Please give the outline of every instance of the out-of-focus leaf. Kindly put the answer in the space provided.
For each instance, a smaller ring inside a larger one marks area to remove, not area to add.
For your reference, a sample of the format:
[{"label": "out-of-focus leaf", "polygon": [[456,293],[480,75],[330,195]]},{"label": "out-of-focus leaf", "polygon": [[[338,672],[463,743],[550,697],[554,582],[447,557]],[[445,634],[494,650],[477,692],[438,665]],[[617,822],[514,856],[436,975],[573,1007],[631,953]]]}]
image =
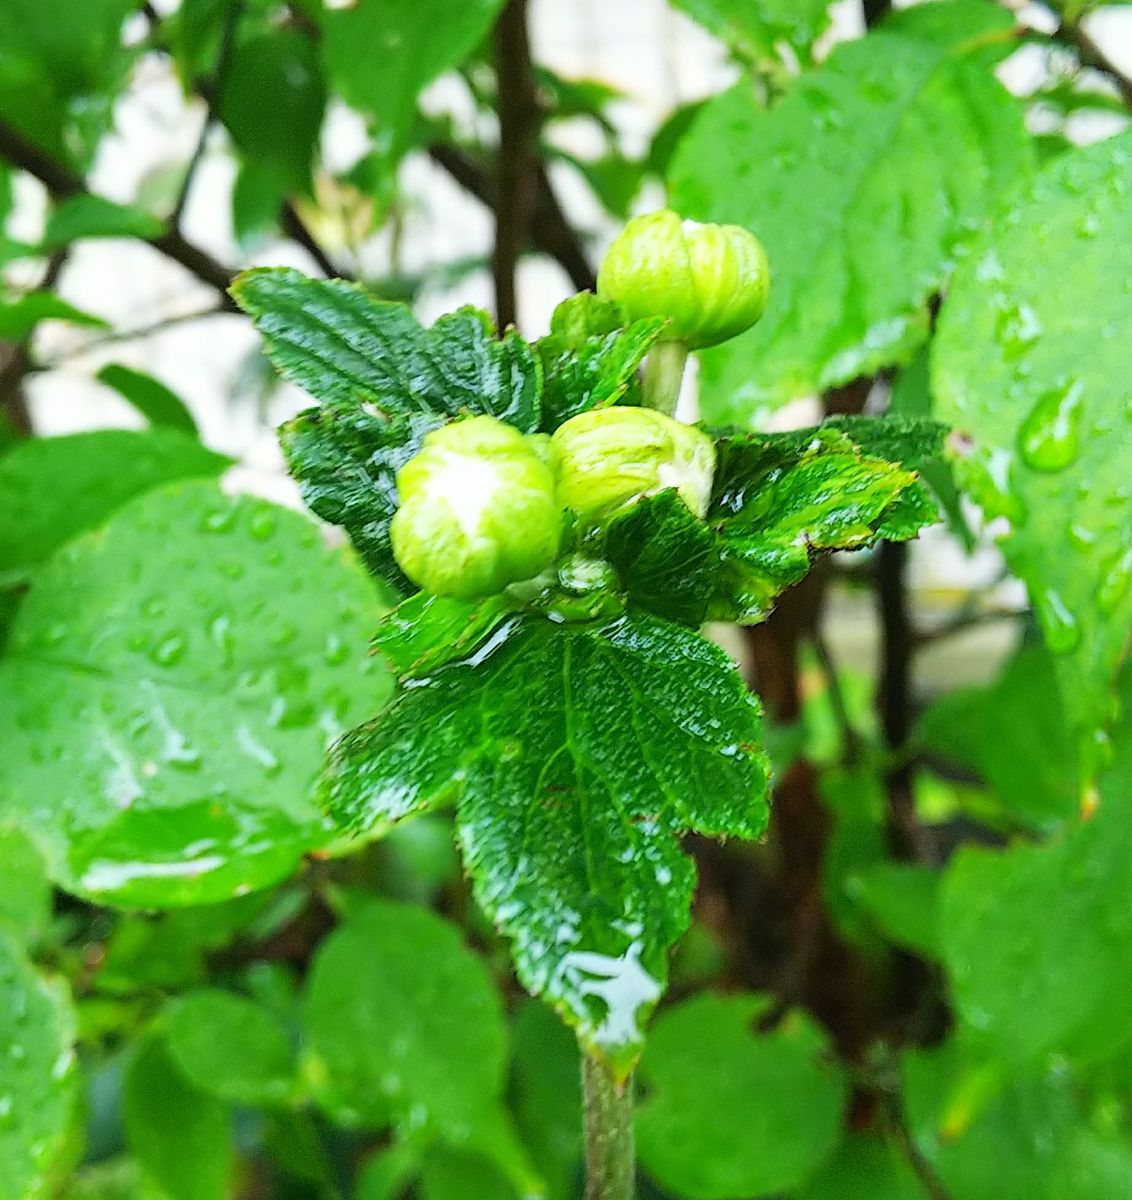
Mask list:
[{"label": "out-of-focus leaf", "polygon": [[169,388],[151,375],[122,364],[112,363],[102,367],[95,378],[116,391],[153,426],[179,430],[195,437],[199,436],[195,420],[182,399]]},{"label": "out-of-focus leaf", "polygon": [[835,1149],[849,1083],[835,1063],[826,1060],[829,1044],[819,1029],[802,1014],[789,1014],[773,1031],[759,1035],[755,1024],[771,1003],[752,995],[719,996],[704,994],[665,1013],[655,1024],[641,1063],[641,1074],[652,1091],[636,1115],[641,1162],[666,1188],[697,1200],[724,1200],[731,1197],[768,1195],[793,1189],[814,1173]]},{"label": "out-of-focus leaf", "polygon": [[43,251],[50,252],[85,238],[135,238],[149,240],[160,236],[165,226],[159,219],[141,209],[116,203],[90,193],[82,193],[62,201],[49,215],[41,245]]},{"label": "out-of-focus leaf", "polygon": [[0,931],[6,930],[25,943],[36,939],[45,931],[51,915],[52,893],[43,858],[34,841],[21,830],[0,824]]},{"label": "out-of-focus leaf", "polygon": [[767,314],[752,331],[702,355],[701,409],[711,420],[753,425],[769,408],[909,359],[928,333],[926,302],[946,277],[959,241],[984,222],[1004,191],[1029,172],[1032,154],[1019,102],[1002,87],[977,52],[876,30],[869,37],[839,45],[821,67],[802,76],[772,110],[763,109],[746,79],[709,103],[680,144],[670,174],[672,206],[689,218],[742,224],[761,237],[774,275]]},{"label": "out-of-focus leaf", "polygon": [[61,320],[85,327],[105,329],[109,327],[108,323],[100,317],[77,308],[50,291],[38,290],[11,301],[0,301],[0,339],[16,341],[22,340],[30,335],[41,320]]},{"label": "out-of-focus leaf", "polygon": [[753,62],[779,58],[779,44],[784,43],[804,62],[812,60],[813,44],[829,25],[831,0],[675,0],[677,6],[719,38],[743,59]]}]

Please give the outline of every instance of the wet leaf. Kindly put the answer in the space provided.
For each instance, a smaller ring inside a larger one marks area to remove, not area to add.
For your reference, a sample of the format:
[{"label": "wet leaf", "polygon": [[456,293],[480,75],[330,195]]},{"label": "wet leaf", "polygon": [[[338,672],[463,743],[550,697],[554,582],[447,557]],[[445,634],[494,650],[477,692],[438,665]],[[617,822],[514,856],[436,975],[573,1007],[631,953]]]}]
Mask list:
[{"label": "wet leaf", "polygon": [[1132,244],[1124,234],[1132,217],[1132,134],[1127,133],[1053,159],[958,272],[941,314],[933,355],[933,382],[939,415],[973,440],[973,452],[957,460],[962,479],[987,514],[1010,522],[1001,544],[1012,571],[1027,584],[1047,644],[1057,657],[1056,668],[1066,712],[1077,735],[1086,783],[1104,760],[1093,738],[1113,716],[1112,688],[1132,621],[1132,488],[1126,463],[1132,443],[1132,416],[1127,389],[1127,347],[1132,334],[1132,295],[1123,284],[1132,271]]},{"label": "wet leaf", "polygon": [[765,110],[747,78],[709,103],[681,143],[670,172],[671,205],[687,217],[740,224],[754,231],[765,245],[774,278],[767,313],[754,330],[702,356],[701,408],[707,418],[748,426],[782,403],[910,359],[928,332],[926,302],[946,277],[959,242],[989,215],[1000,194],[1029,171],[1032,155],[1020,103],[1003,89],[976,49],[880,30],[861,40],[839,44],[820,67],[801,76],[777,105]]},{"label": "wet leaf", "polygon": [[0,824],[0,880],[6,884],[0,888],[0,930],[6,930],[22,942],[33,941],[43,934],[50,920],[52,905],[52,892],[43,857],[32,838],[19,829]]},{"label": "wet leaf", "polygon": [[326,845],[332,833],[312,803],[313,786],[325,745],[387,695],[388,679],[364,650],[379,609],[369,581],[351,560],[322,546],[316,526],[302,516],[255,500],[226,498],[209,483],[190,483],[156,491],[123,509],[104,529],[69,546],[38,571],[13,626],[0,674],[0,816],[34,827],[47,852],[53,876],[61,885],[107,902],[159,907],[213,902],[274,882],[292,872],[304,852]]},{"label": "wet leaf", "polygon": [[771,1006],[768,999],[751,995],[719,996],[704,994],[667,1012],[656,1022],[641,1063],[641,1076],[652,1090],[636,1116],[641,1163],[668,1189],[697,1200],[723,1200],[739,1196],[762,1196],[791,1190],[815,1172],[836,1146],[849,1083],[840,1068],[827,1060],[828,1040],[812,1021],[798,1013],[787,1016],[772,1032],[758,1034],[755,1022]]},{"label": "wet leaf", "polygon": [[364,828],[458,799],[458,830],[479,903],[511,939],[519,976],[529,990],[551,1002],[588,1042],[621,1064],[631,1063],[640,1045],[642,1022],[662,991],[667,950],[686,928],[694,872],[675,835],[683,830],[756,837],[766,822],[766,770],[757,705],[724,653],[691,631],[644,614],[632,614],[608,624],[558,626],[536,617],[513,618],[471,659],[449,665],[403,689],[383,714],[345,737],[334,747],[324,795],[333,816],[346,827]]},{"label": "wet leaf", "polygon": [[73,1058],[74,1018],[65,988],[41,978],[7,931],[0,926],[0,1175],[5,1195],[18,1200],[38,1200],[51,1194],[54,1182],[61,1178],[69,1132],[77,1107],[76,1075]]},{"label": "wet leaf", "polygon": [[385,615],[374,637],[374,644],[398,675],[422,677],[449,662],[470,656],[515,609],[515,602],[505,594],[468,601],[418,592]]}]

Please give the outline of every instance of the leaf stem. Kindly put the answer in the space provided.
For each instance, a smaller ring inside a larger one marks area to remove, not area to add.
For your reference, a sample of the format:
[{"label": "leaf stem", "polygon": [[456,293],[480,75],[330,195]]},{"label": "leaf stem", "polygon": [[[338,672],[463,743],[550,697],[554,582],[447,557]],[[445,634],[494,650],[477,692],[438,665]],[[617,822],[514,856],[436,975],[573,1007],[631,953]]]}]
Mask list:
[{"label": "leaf stem", "polygon": [[689,351],[686,345],[679,341],[666,341],[658,343],[650,350],[645,365],[642,387],[642,404],[671,416],[675,413]]},{"label": "leaf stem", "polygon": [[582,1065],[586,1162],[586,1200],[633,1200],[635,1185],[635,1158],[633,1128],[633,1077],[620,1081],[607,1063],[583,1049]]}]

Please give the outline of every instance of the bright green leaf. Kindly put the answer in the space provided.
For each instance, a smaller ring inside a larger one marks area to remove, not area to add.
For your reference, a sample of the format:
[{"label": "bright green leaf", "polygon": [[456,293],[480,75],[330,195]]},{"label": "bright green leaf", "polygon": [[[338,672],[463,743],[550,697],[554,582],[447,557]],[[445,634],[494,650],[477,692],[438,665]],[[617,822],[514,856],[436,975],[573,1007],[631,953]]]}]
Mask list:
[{"label": "bright green leaf", "polygon": [[0,825],[0,931],[6,930],[24,942],[35,940],[46,930],[51,915],[52,892],[42,855],[32,838],[19,829]]},{"label": "bright green leaf", "polygon": [[804,61],[811,61],[814,42],[828,26],[831,0],[675,0],[676,6],[718,37],[743,59],[755,62],[779,57],[778,45],[784,42]]},{"label": "bright green leaf", "polygon": [[5,929],[0,928],[0,1176],[4,1196],[19,1200],[35,1200],[50,1195],[67,1146],[70,1127],[77,1108],[76,1074],[73,1061],[74,1017],[64,989],[41,978]]},{"label": "bright green leaf", "polygon": [[85,238],[135,238],[149,240],[159,237],[164,230],[164,225],[158,218],[137,208],[119,204],[89,193],[80,193],[61,202],[49,215],[42,241],[42,250],[50,252]]},{"label": "bright green leaf", "polygon": [[182,399],[168,387],[149,374],[118,363],[111,363],[102,367],[95,376],[98,380],[117,392],[154,426],[179,430],[197,437],[198,432],[194,418]]},{"label": "bright green leaf", "polygon": [[839,45],[820,68],[802,76],[775,108],[764,110],[747,80],[710,102],[679,146],[671,174],[672,206],[688,217],[741,224],[757,233],[767,250],[774,279],[767,314],[751,332],[702,356],[701,410],[713,420],[748,425],[779,404],[909,359],[927,333],[926,301],[944,280],[959,239],[984,220],[1001,192],[1029,169],[1031,154],[1019,102],[1009,95],[979,57],[921,39],[874,31],[868,38]]},{"label": "bright green leaf", "polygon": [[686,928],[694,872],[675,835],[683,830],[757,837],[766,822],[766,774],[758,707],[725,654],[694,632],[640,613],[605,624],[555,625],[536,617],[518,619],[496,634],[485,650],[401,691],[384,713],[335,745],[324,797],[336,820],[348,827],[367,828],[458,797],[458,832],[480,904],[512,940],[519,975],[528,989],[552,1003],[586,1040],[624,1066],[633,1060],[640,1042],[642,1021],[662,992],[667,950]]},{"label": "bright green leaf", "polygon": [[50,291],[36,290],[12,301],[0,301],[0,339],[18,341],[25,339],[34,331],[39,322],[46,320],[60,320],[86,327],[105,329],[110,327],[102,318],[79,309]]},{"label": "bright green leaf", "polygon": [[176,480],[219,475],[231,461],[202,447],[197,440],[175,431],[157,430],[145,433],[121,430],[101,430],[96,432],[24,441],[0,461],[0,572],[26,569],[40,563],[73,538],[102,524],[112,513],[142,493]]},{"label": "bright green leaf", "polygon": [[504,593],[473,601],[466,601],[418,592],[385,615],[376,632],[373,642],[399,676],[424,676],[448,662],[470,655],[515,608],[514,602]]},{"label": "bright green leaf", "polygon": [[1086,781],[1095,774],[1098,757],[1093,737],[1113,717],[1112,687],[1132,623],[1132,524],[1127,463],[1132,427],[1127,384],[1127,346],[1132,336],[1132,296],[1124,284],[1132,270],[1132,241],[1124,235],[1132,218],[1132,189],[1128,185],[1132,132],[1055,158],[995,228],[994,238],[972,254],[957,274],[942,312],[933,354],[933,383],[940,415],[973,440],[973,451],[958,462],[964,480],[989,517],[1005,517],[1011,526],[1001,541],[1010,569],[1027,584],[1048,646],[1054,653],[1063,702],[1080,743]]},{"label": "bright green leaf", "polygon": [[505,1177],[485,1159],[472,1155],[434,1148],[426,1156],[418,1187],[419,1200],[517,1200],[517,1194]]},{"label": "bright green leaf", "polygon": [[325,12],[322,18],[324,53],[328,76],[347,103],[376,119],[382,140],[396,152],[404,150],[414,117],[418,93],[437,76],[459,64],[488,32],[504,0],[362,0],[354,5]]},{"label": "bright green leaf", "polygon": [[305,1034],[310,1061],[307,1069],[325,1106],[345,1118],[381,1127],[396,1119],[412,1126],[423,1120],[445,1135],[466,1138],[475,1126],[491,1118],[502,1090],[506,1053],[500,998],[483,963],[465,947],[457,930],[424,908],[373,900],[342,924],[320,948],[312,965],[305,1001]]},{"label": "bright green leaf", "polygon": [[665,1187],[696,1200],[722,1200],[742,1196],[760,1196],[792,1189],[814,1173],[837,1145],[849,1083],[838,1067],[825,1059],[829,1049],[826,1037],[806,1016],[790,1014],[770,1032],[759,1034],[756,1022],[771,1005],[767,999],[749,995],[721,996],[703,994],[662,1015],[654,1025],[641,1064],[641,1073],[651,1090],[636,1118],[641,1162]]},{"label": "bright green leaf", "polygon": [[893,942],[924,956],[938,957],[940,951],[939,908],[940,874],[931,868],[895,862],[870,865],[851,876],[844,884],[854,903],[869,915],[883,934]]},{"label": "bright green leaf", "polygon": [[251,1000],[229,992],[214,989],[192,992],[176,1000],[166,1016],[168,1051],[186,1080],[201,1091],[239,1105],[271,1107],[286,1101],[294,1090],[295,1052],[287,1032],[272,1014]]},{"label": "bright green leaf", "polygon": [[173,1200],[229,1200],[233,1164],[233,1149],[227,1109],[217,1101],[192,1087],[178,1070],[161,1038],[151,1035],[136,1043],[127,1071],[124,1088],[124,1122],[130,1146],[146,1173]]},{"label": "bright green leaf", "polygon": [[339,552],[327,550],[309,519],[256,500],[224,497],[213,485],[197,482],[162,489],[133,502],[97,533],[72,544],[39,571],[15,621],[0,674],[0,815],[31,824],[44,841],[55,880],[87,895],[132,905],[161,906],[208,903],[273,883],[293,870],[304,852],[327,844],[329,830],[311,802],[312,785],[326,743],[387,695],[386,679],[363,651],[378,610],[369,579]]}]

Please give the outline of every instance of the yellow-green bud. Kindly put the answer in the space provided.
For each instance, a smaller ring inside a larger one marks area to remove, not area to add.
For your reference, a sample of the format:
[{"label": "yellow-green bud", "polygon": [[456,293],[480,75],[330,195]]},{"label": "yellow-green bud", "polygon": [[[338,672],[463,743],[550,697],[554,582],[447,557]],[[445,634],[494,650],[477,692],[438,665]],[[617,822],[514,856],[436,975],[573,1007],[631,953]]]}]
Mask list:
[{"label": "yellow-green bud", "polygon": [[555,495],[553,473],[522,433],[495,418],[482,416],[449,424],[426,435],[421,450],[398,471],[397,482],[401,503],[391,522],[393,556],[409,579],[426,591],[439,595],[468,599],[494,594],[512,583],[531,578],[551,564],[558,552],[563,526],[563,511]]},{"label": "yellow-green bud", "polygon": [[715,462],[715,448],[710,438],[697,429],[652,409],[625,406],[590,410],[568,420],[553,433],[552,448],[558,497],[564,506],[574,511],[583,523],[595,522],[639,495],[675,488],[694,515],[703,518],[708,508]]},{"label": "yellow-green bud", "polygon": [[754,233],[735,225],[704,224],[682,219],[673,211],[663,210],[631,219],[607,251],[597,276],[598,294],[619,303],[630,320],[664,316],[670,320],[662,339],[682,342],[693,350],[715,345],[742,333],[759,320],[767,305],[771,276],[764,249]]}]

